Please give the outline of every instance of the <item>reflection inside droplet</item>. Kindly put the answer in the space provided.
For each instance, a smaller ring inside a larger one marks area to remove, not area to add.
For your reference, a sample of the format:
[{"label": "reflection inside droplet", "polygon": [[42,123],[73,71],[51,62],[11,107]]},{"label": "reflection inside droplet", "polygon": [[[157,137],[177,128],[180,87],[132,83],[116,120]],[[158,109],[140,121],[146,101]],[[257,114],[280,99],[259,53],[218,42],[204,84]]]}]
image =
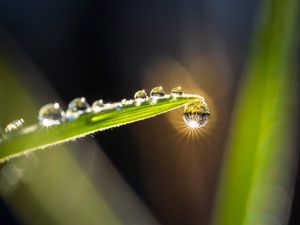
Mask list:
[{"label": "reflection inside droplet", "polygon": [[47,127],[60,124],[60,123],[65,121],[66,120],[66,116],[64,111],[63,111],[58,103],[51,103],[45,105],[40,109],[38,119],[40,124]]},{"label": "reflection inside droplet", "polygon": [[183,117],[184,120],[187,125],[191,128],[199,128],[203,127],[208,123],[209,115],[205,114],[197,113],[193,113],[195,114],[184,114]]},{"label": "reflection inside droplet", "polygon": [[162,87],[163,86],[157,86],[159,87],[155,87],[151,90],[150,95],[151,98],[161,98],[165,96],[165,92]]},{"label": "reflection inside droplet", "polygon": [[92,105],[92,110],[95,112],[100,112],[103,108],[103,104],[104,106],[103,100],[99,99],[101,100],[96,100]]},{"label": "reflection inside droplet", "polygon": [[81,115],[83,114],[91,111],[91,108],[89,104],[87,103],[85,98],[83,97],[79,98],[76,98],[71,101],[68,106],[67,113],[66,111],[66,116],[67,120],[72,120],[76,119]]},{"label": "reflection inside droplet", "polygon": [[171,92],[171,94],[174,98],[175,97],[183,95],[183,92],[181,87],[179,86],[174,88],[173,88]]},{"label": "reflection inside droplet", "polygon": [[209,109],[205,101],[200,100],[196,100],[196,101],[186,104],[184,108],[183,117],[184,122],[186,123],[188,127],[195,129],[195,128],[199,128],[203,127],[208,123],[209,117],[210,114]]}]

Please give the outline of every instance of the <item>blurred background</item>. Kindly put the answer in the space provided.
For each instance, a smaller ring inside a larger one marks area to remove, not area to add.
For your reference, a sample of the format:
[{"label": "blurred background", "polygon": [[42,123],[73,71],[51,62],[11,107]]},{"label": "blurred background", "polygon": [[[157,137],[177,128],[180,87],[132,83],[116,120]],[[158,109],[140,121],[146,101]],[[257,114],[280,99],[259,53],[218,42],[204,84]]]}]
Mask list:
[{"label": "blurred background", "polygon": [[[121,1],[71,0],[42,0],[38,1],[0,0],[0,91],[1,95],[0,124],[1,128],[16,118],[24,118],[26,126],[36,122],[38,109],[46,103],[57,101],[65,107],[72,98],[83,96],[91,103],[100,98],[106,101],[118,101],[124,98],[132,98],[135,91],[141,89],[150,91],[152,87],[162,85],[167,92],[180,84],[185,92],[199,94],[205,97],[211,109],[212,115],[208,125],[198,133],[186,133],[181,116],[182,108],[155,118],[99,133],[85,139],[55,147],[50,150],[34,152],[1,165],[0,186],[0,223],[5,225],[36,224],[121,224],[140,225],[144,224],[183,225],[210,224],[216,196],[218,180],[230,127],[233,117],[233,107],[237,96],[239,84],[247,63],[253,29],[258,17],[261,1],[215,0],[140,1],[134,0]],[[299,178],[288,224],[293,225],[299,224]],[[291,174],[292,184],[299,170],[294,159]],[[293,197],[293,184],[287,195],[290,202]],[[299,144],[291,137],[294,151]],[[298,127],[294,125],[293,130],[296,138]],[[272,225],[286,224],[273,220]],[[296,152],[292,157],[297,158]]]}]

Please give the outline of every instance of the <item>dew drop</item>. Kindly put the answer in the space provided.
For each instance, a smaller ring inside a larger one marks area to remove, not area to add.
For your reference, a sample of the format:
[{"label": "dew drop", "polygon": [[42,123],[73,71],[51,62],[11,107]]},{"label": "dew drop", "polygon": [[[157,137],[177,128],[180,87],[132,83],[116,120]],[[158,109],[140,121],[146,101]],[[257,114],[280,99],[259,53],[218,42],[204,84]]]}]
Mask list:
[{"label": "dew drop", "polygon": [[161,98],[165,96],[165,92],[162,87],[163,86],[157,86],[159,87],[155,87],[151,90],[150,95],[150,97],[155,98]]},{"label": "dew drop", "polygon": [[112,109],[121,110],[122,108],[122,104],[120,103],[108,103],[104,105],[104,110],[114,110]]},{"label": "dew drop", "polygon": [[209,109],[205,101],[201,100],[196,100],[196,101],[186,104],[184,108],[183,117],[184,122],[186,123],[188,127],[193,128],[200,128],[205,126],[208,122],[209,116],[210,114]]},{"label": "dew drop", "polygon": [[171,94],[174,98],[175,97],[183,95],[183,92],[181,87],[179,86],[174,88],[173,88],[171,92]]},{"label": "dew drop", "polygon": [[87,103],[85,98],[83,97],[79,98],[76,98],[71,101],[68,106],[67,113],[66,111],[66,116],[67,120],[74,120],[78,118],[79,116],[83,114],[91,111],[91,108],[89,104]]},{"label": "dew drop", "polygon": [[10,134],[14,133],[18,131],[22,128],[24,121],[22,118],[21,119],[15,120],[11,122],[6,126],[4,130],[6,134]]},{"label": "dew drop", "polygon": [[136,102],[137,105],[139,105],[147,100],[148,98],[147,94],[145,90],[139,90],[141,91],[137,91],[134,96],[134,98]]},{"label": "dew drop", "polygon": [[123,99],[121,101],[122,106],[129,106],[134,104],[134,100],[129,99],[131,100]]},{"label": "dew drop", "polygon": [[136,92],[134,96],[134,99],[137,100],[146,100],[148,98],[147,94],[145,90],[140,90]]},{"label": "dew drop", "polygon": [[39,113],[38,118],[40,124],[47,127],[60,124],[60,123],[65,121],[66,120],[66,116],[64,111],[62,109],[58,103],[50,103],[45,105],[40,109]]},{"label": "dew drop", "polygon": [[123,109],[123,107],[122,103],[114,103],[115,107],[116,110],[119,111]]},{"label": "dew drop", "polygon": [[98,112],[102,111],[103,110],[103,106],[104,106],[103,100],[99,99],[101,100],[96,100],[92,105],[92,110],[97,113]]}]

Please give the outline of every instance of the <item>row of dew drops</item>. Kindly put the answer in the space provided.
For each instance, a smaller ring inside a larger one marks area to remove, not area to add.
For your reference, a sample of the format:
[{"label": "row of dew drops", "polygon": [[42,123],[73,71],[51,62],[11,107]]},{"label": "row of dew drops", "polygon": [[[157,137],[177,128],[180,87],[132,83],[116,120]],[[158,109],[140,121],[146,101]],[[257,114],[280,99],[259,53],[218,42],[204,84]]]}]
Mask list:
[{"label": "row of dew drops", "polygon": [[[38,117],[39,124],[46,127],[57,125],[63,122],[67,121],[71,121],[77,119],[80,115],[91,112],[97,113],[108,110],[120,110],[124,107],[135,105],[139,106],[140,105],[150,99],[151,101],[151,103],[156,103],[157,100],[165,98],[167,96],[161,85],[152,89],[150,93],[150,98],[148,96],[145,90],[140,90],[136,92],[133,99],[128,100],[124,98],[121,102],[113,103],[104,103],[101,99],[93,102],[91,107],[84,97],[74,99],[68,104],[68,108],[65,112],[58,103],[50,103],[45,105],[40,109]],[[1,142],[1,136],[4,137],[17,132],[23,127],[24,121],[23,119],[19,119],[11,122],[5,127],[4,132],[0,127],[0,144]],[[182,87],[174,87],[171,92],[171,97],[175,98],[183,95]]]},{"label": "row of dew drops", "polygon": [[[141,90],[136,92],[134,96],[134,100],[130,100],[124,99],[120,102],[114,103],[104,103],[103,100],[97,100],[90,106],[84,97],[74,99],[68,104],[68,108],[65,113],[58,103],[51,103],[44,106],[40,109],[39,114],[39,121],[41,125],[46,126],[58,125],[59,124],[66,121],[71,121],[77,119],[80,115],[91,112],[98,113],[109,110],[122,110],[123,107],[134,105],[138,106],[145,102],[149,99],[147,94],[145,90]],[[150,98],[152,103],[155,103],[159,99],[165,98],[166,94],[162,87],[160,86],[152,89],[150,93]],[[175,98],[184,94],[180,87],[175,87],[171,92],[171,96]]]},{"label": "row of dew drops", "polygon": [[[153,88],[150,93],[150,99],[145,90],[140,90],[136,92],[133,99],[128,100],[124,98],[121,102],[113,103],[104,103],[101,99],[93,102],[92,106],[90,106],[84,97],[72,99],[68,105],[66,112],[60,107],[59,103],[50,103],[43,106],[39,112],[38,119],[40,126],[48,127],[60,124],[67,121],[71,121],[77,119],[80,115],[91,112],[98,113],[109,110],[121,110],[125,107],[134,105],[138,106],[148,101],[152,104],[154,104],[161,99],[168,98],[176,99],[184,94],[180,86],[173,88],[170,95],[167,96],[162,86],[158,86]],[[208,123],[209,110],[204,100],[200,100],[186,105],[184,109],[183,118],[187,125],[192,128],[199,128],[204,126]],[[23,119],[19,119],[8,124],[4,130],[4,133],[0,128],[0,142],[8,136],[17,132],[22,128],[24,121]]]}]

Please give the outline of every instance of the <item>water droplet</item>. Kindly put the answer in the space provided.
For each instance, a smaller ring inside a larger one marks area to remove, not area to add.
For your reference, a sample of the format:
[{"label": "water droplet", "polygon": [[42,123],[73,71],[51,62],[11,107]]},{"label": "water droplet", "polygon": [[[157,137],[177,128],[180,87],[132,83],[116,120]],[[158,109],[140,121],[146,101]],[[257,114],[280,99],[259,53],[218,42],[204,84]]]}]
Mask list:
[{"label": "water droplet", "polygon": [[14,133],[20,130],[23,125],[24,121],[23,119],[17,119],[19,120],[15,120],[8,124],[5,128],[5,130],[4,130],[6,134],[9,134]]},{"label": "water droplet", "polygon": [[114,103],[115,105],[115,109],[118,111],[122,110],[123,106],[122,103]]},{"label": "water droplet", "polygon": [[134,99],[137,100],[146,100],[148,98],[147,94],[145,90],[140,90],[136,92],[134,96]]},{"label": "water droplet", "polygon": [[157,86],[159,87],[155,87],[151,90],[150,95],[152,98],[161,98],[165,96],[165,92],[162,87],[163,86]]},{"label": "water droplet", "polygon": [[74,120],[78,118],[79,116],[83,114],[91,111],[91,108],[89,104],[87,103],[85,98],[83,97],[79,98],[76,98],[71,101],[68,106],[67,113],[66,111],[66,116],[67,120]]},{"label": "water droplet", "polygon": [[122,104],[120,103],[108,103],[104,105],[104,110],[111,110],[115,109],[118,110],[122,109]]},{"label": "water droplet", "polygon": [[103,100],[99,99],[101,100],[96,100],[92,105],[92,110],[97,113],[98,112],[102,111],[103,110],[103,106],[104,106]]},{"label": "water droplet", "polygon": [[147,100],[148,98],[147,94],[145,90],[139,90],[141,91],[137,91],[134,96],[134,98],[136,102],[137,105],[139,105]]},{"label": "water droplet", "polygon": [[66,120],[66,116],[64,111],[62,109],[58,103],[50,103],[45,105],[40,109],[38,119],[40,124],[47,127],[50,126],[57,125]]},{"label": "water droplet", "polygon": [[129,106],[134,104],[134,100],[129,99],[131,100],[123,99],[121,101],[122,106]]},{"label": "water droplet", "polygon": [[200,128],[205,126],[208,122],[209,116],[210,114],[209,109],[205,101],[201,100],[196,100],[196,101],[186,104],[184,108],[183,119],[186,124],[191,128]]},{"label": "water droplet", "polygon": [[183,92],[181,87],[179,86],[174,88],[173,88],[171,92],[171,95],[175,97],[183,95]]}]

